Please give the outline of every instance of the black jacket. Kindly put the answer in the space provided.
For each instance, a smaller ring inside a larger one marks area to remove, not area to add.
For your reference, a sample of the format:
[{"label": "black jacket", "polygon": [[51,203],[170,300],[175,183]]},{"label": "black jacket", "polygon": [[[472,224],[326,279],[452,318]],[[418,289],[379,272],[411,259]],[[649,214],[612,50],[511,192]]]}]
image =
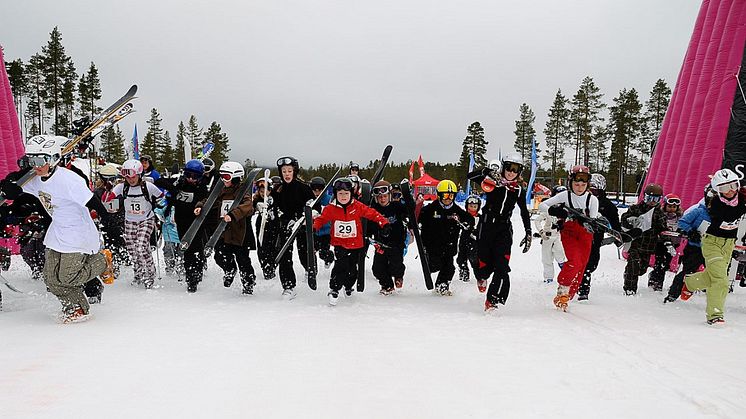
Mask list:
[{"label": "black jacket", "polygon": [[191,184],[187,182],[182,178],[176,179],[169,179],[162,177],[153,183],[160,188],[169,191],[167,211],[171,210],[175,211],[174,217],[179,237],[183,238],[196,217],[194,214],[194,210],[198,202],[206,198],[209,194],[204,184],[199,183],[195,184]]},{"label": "black jacket", "polygon": [[272,207],[279,211],[280,219],[283,225],[288,223],[291,220],[296,220],[300,218],[304,215],[304,209],[306,202],[315,198],[315,197],[309,185],[294,178],[290,183],[283,182],[279,187],[271,192],[272,201]]},{"label": "black jacket", "polygon": [[455,256],[457,253],[459,236],[463,226],[469,228],[473,225],[474,221],[473,217],[460,207],[454,203],[448,208],[444,208],[438,200],[430,204],[423,207],[418,218],[418,222],[421,226],[421,235],[423,243],[427,250],[428,254],[437,255],[448,255]]},{"label": "black jacket", "polygon": [[403,249],[407,232],[407,222],[408,214],[406,206],[402,202],[390,201],[388,205],[384,207],[374,201],[371,206],[388,220],[390,230],[390,234],[386,237],[382,237],[380,233],[380,229],[376,223],[368,223],[369,230],[372,236],[379,242],[392,248]]}]

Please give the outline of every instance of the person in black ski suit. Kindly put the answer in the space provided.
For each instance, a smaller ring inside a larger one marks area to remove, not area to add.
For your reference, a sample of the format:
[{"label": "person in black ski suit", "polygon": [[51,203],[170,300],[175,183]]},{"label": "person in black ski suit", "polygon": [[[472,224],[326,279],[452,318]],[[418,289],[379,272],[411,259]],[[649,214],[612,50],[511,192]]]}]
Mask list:
[{"label": "person in black ski suit", "polygon": [[[279,245],[279,218],[272,208],[264,207],[266,209],[261,211],[258,209],[264,205],[264,189],[268,184],[271,190],[273,185],[270,179],[263,178],[256,181],[256,191],[252,197],[253,207],[257,209],[258,216],[256,217],[255,224],[257,251],[257,255],[263,274],[265,280],[275,279],[277,267],[275,261],[276,252]],[[261,228],[262,217],[267,216],[263,238],[263,242],[258,241]],[[271,200],[271,196],[267,198]]]},{"label": "person in black ski suit", "polygon": [[[182,175],[177,179],[173,179],[162,177],[155,181],[155,185],[170,192],[167,205],[175,211],[174,216],[177,227],[179,238],[183,239],[196,217],[194,211],[197,203],[209,195],[206,185],[201,182],[204,175],[204,166],[200,160],[194,159],[187,162]],[[204,246],[208,238],[204,228],[201,228],[184,253],[184,263],[187,292],[192,293],[197,291],[197,285],[202,279],[206,260],[204,252]]]},{"label": "person in black ski suit", "polygon": [[402,288],[405,266],[403,261],[405,242],[407,231],[407,209],[403,202],[391,200],[391,186],[388,181],[382,180],[373,185],[372,192],[375,199],[371,206],[375,210],[388,220],[388,229],[387,234],[383,235],[380,228],[374,223],[369,224],[371,236],[375,238],[374,246],[375,250],[372,266],[373,274],[379,281],[381,287],[380,294],[385,295],[390,295],[394,292],[394,288]]},{"label": "person in black ski suit", "polygon": [[121,265],[131,265],[130,256],[126,249],[126,245],[124,239],[124,225],[125,217],[124,208],[121,204],[121,200],[116,198],[112,190],[120,177],[118,168],[113,164],[109,163],[99,168],[98,173],[99,180],[94,191],[109,212],[109,217],[107,223],[101,223],[101,230],[104,240],[105,247],[112,252],[115,271],[115,276],[118,276]]},{"label": "person in black ski suit", "polygon": [[[271,192],[272,202],[271,207],[275,207],[279,215],[280,231],[280,238],[279,242],[284,244],[290,236],[295,223],[304,218],[304,208],[307,202],[314,199],[310,186],[298,179],[299,165],[297,160],[293,157],[282,157],[277,160],[277,166],[281,176],[282,184]],[[296,279],[292,259],[292,243],[279,262],[279,271],[280,279],[283,289],[283,299],[290,300],[296,297],[295,287]],[[298,234],[295,239],[301,264],[307,271],[306,248],[305,238],[303,234]]]},{"label": "person in black ski suit", "polygon": [[[607,198],[605,190],[606,188],[606,181],[604,176],[597,173],[592,174],[589,186],[592,194],[598,199],[599,205],[599,214],[608,221],[612,229],[620,232],[621,228],[617,207]],[[590,290],[591,278],[592,273],[597,269],[600,258],[600,251],[604,238],[604,231],[596,231],[593,234],[590,256],[585,268],[583,278],[578,291],[578,301],[588,300]],[[615,245],[620,246],[622,242]]]},{"label": "person in black ski suit", "polygon": [[[459,242],[459,249],[456,261],[459,268],[459,276],[462,281],[469,282],[469,264],[475,273],[478,268],[477,242],[476,237],[476,224],[471,230],[462,230]],[[470,195],[465,202],[465,209],[476,221],[479,217],[479,213],[481,206],[481,198],[476,195]]]},{"label": "person in black ski suit", "polygon": [[[314,232],[314,247],[318,254],[320,259],[325,262],[325,267],[329,268],[334,261],[334,253],[331,249],[331,237],[330,232],[331,228],[331,224],[327,224],[319,230]],[[320,214],[325,206],[331,202],[331,196],[324,188],[327,182],[321,177],[315,177],[310,180],[310,186],[314,194],[318,200],[312,209]]]},{"label": "person in black ski suit", "polygon": [[509,153],[502,159],[500,172],[491,167],[469,173],[468,178],[481,183],[486,197],[486,203],[482,209],[477,238],[478,268],[475,274],[479,291],[484,293],[488,277],[493,276],[485,302],[485,311],[495,310],[498,304],[506,304],[510,289],[509,268],[513,232],[511,218],[514,208],[518,206],[523,223],[525,234],[520,244],[523,248],[523,253],[527,252],[531,244],[532,236],[529,213],[526,204],[526,191],[523,187],[520,175],[524,167],[521,155],[517,153]]},{"label": "person in black ski suit", "polygon": [[457,254],[459,236],[462,229],[470,229],[474,222],[473,218],[464,210],[453,202],[457,191],[455,183],[449,180],[443,180],[436,185],[438,200],[422,207],[417,220],[421,227],[422,242],[425,248],[429,265],[431,272],[439,272],[435,285],[437,293],[444,296],[452,295],[450,288],[450,283],[455,273],[454,259]]}]

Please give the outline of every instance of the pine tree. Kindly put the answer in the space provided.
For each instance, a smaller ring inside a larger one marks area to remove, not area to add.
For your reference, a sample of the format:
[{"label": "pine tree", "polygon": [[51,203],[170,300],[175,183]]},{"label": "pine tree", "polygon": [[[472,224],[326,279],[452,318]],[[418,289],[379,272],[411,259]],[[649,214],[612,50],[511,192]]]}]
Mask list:
[{"label": "pine tree", "polygon": [[645,140],[647,140],[646,149],[643,151],[652,158],[652,154],[656,144],[670,100],[671,90],[663,79],[658,79],[655,84],[650,93],[650,97],[646,103],[644,116],[645,122]]},{"label": "pine tree", "polygon": [[[515,121],[516,130],[514,132],[516,138],[514,145],[516,152],[521,153],[522,160],[525,162],[531,161],[532,143],[535,137],[535,130],[533,126],[535,119],[535,115],[533,111],[525,102],[519,108],[520,115],[518,120]],[[537,156],[539,152],[538,145],[537,147]]]},{"label": "pine tree", "polygon": [[572,100],[571,123],[572,130],[575,142],[574,146],[575,150],[575,164],[580,164],[589,165],[593,128],[603,122],[603,118],[600,117],[600,112],[607,106],[600,101],[603,96],[591,77],[587,76],[582,81],[579,89]]},{"label": "pine tree", "polygon": [[165,130],[163,137],[163,155],[161,168],[170,170],[174,163],[175,159],[175,151],[172,144],[172,140],[170,134],[168,130]]},{"label": "pine tree", "polygon": [[181,120],[177,128],[176,139],[176,143],[173,148],[173,152],[174,162],[181,166],[185,166],[185,141],[187,136],[187,132],[183,122]]},{"label": "pine tree", "polygon": [[229,160],[230,147],[227,134],[222,132],[222,128],[217,122],[213,121],[206,132],[204,137],[205,142],[211,142],[215,145],[210,158],[215,162],[216,168],[220,166],[223,163]]},{"label": "pine tree", "polygon": [[92,119],[103,109],[96,105],[96,101],[101,100],[102,94],[98,70],[92,61],[87,72],[81,76],[79,83],[79,98],[80,106],[79,111],[81,116],[88,116]]},{"label": "pine tree", "polygon": [[[46,46],[42,48],[43,63],[42,70],[44,85],[47,95],[44,106],[53,111],[54,119],[54,133],[60,135],[66,135],[67,131],[65,109],[64,110],[65,102],[66,88],[65,83],[71,79],[78,79],[74,74],[75,70],[71,58],[66,54],[64,46],[62,44],[62,35],[56,26],[50,34],[50,38]],[[72,90],[74,95],[74,84],[73,82]]]},{"label": "pine tree", "polygon": [[162,127],[162,120],[157,109],[153,108],[149,119],[147,122],[149,126],[146,134],[140,146],[140,155],[147,155],[152,156],[154,168],[159,169],[164,167],[164,159],[169,148],[171,147],[166,145],[166,140],[164,135],[164,131]]},{"label": "pine tree", "polygon": [[23,105],[24,103],[23,99],[29,95],[29,86],[28,79],[26,75],[24,65],[22,59],[17,59],[12,61],[6,62],[6,69],[13,94],[14,98],[14,103],[16,111],[21,121],[25,121]]},{"label": "pine tree", "polygon": [[40,54],[34,54],[30,59],[26,66],[26,70],[29,92],[29,100],[26,113],[27,123],[31,122],[31,127],[29,130],[29,135],[36,135],[47,132],[45,123],[48,119],[47,113],[43,105],[47,97],[47,93],[44,84],[44,57]]},{"label": "pine tree", "polygon": [[187,134],[186,138],[189,142],[192,148],[192,154],[195,158],[201,151],[203,146],[204,139],[203,134],[203,130],[198,126],[196,118],[194,115],[191,115],[188,121],[187,128]]},{"label": "pine tree", "polygon": [[595,126],[592,133],[590,147],[591,145],[590,160],[589,162],[592,172],[605,172],[608,161],[609,150],[608,149],[608,144],[609,136],[607,128],[603,126]]},{"label": "pine tree", "polygon": [[72,130],[72,121],[74,120],[76,83],[77,77],[76,71],[72,61],[69,61],[67,65],[66,71],[63,77],[62,103],[64,108],[63,117],[60,122],[64,128],[65,136]]},{"label": "pine tree", "polygon": [[635,155],[635,151],[640,149],[643,120],[641,112],[642,107],[635,89],[623,89],[614,100],[614,105],[610,107],[610,118],[608,128],[611,139],[611,149],[609,171],[607,178],[609,186],[615,186],[620,193],[629,190],[633,190],[635,185],[628,180],[635,180],[627,175],[641,171],[639,155]]},{"label": "pine tree", "polygon": [[124,137],[119,126],[110,126],[101,133],[101,143],[100,154],[104,157],[106,161],[120,164],[124,162],[127,158],[124,146]]},{"label": "pine tree", "polygon": [[467,130],[467,134],[462,143],[462,152],[458,163],[464,174],[468,170],[471,154],[474,153],[475,167],[484,167],[487,165],[486,154],[486,147],[489,142],[485,140],[484,129],[477,120],[468,126]]},{"label": "pine tree", "polygon": [[543,157],[544,161],[550,164],[550,170],[553,183],[556,178],[558,170],[564,166],[565,148],[570,142],[569,135],[569,125],[570,111],[568,107],[569,102],[561,92],[562,91],[558,89],[552,106],[549,111],[546,125],[543,132],[546,137],[546,151]]}]

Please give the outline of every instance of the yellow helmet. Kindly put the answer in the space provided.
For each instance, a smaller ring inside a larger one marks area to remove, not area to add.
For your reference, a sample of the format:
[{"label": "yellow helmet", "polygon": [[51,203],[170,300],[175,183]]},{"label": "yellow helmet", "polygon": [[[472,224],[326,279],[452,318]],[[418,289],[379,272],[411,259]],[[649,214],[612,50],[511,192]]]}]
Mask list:
[{"label": "yellow helmet", "polygon": [[457,191],[457,187],[455,183],[453,181],[449,180],[443,180],[438,183],[438,184],[436,188],[439,195],[443,193],[454,193],[454,195]]}]

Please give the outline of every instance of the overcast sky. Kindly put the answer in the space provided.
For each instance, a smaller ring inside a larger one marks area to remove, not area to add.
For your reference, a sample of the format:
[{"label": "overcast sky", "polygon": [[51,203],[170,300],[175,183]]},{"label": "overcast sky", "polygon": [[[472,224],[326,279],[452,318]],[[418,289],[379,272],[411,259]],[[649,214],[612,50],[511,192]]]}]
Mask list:
[{"label": "overcast sky", "polygon": [[378,157],[386,144],[394,144],[393,161],[415,160],[420,153],[426,161],[457,162],[468,124],[478,120],[485,127],[489,158],[512,148],[519,104],[526,102],[538,116],[535,126],[542,143],[546,114],[558,88],[571,98],[585,75],[592,76],[609,102],[623,88],[636,88],[644,101],[657,78],[664,78],[673,89],[701,2],[695,0],[475,1],[340,0],[306,1],[199,1],[129,0],[124,2],[60,0],[4,2],[0,9],[0,44],[4,47],[6,60],[29,58],[44,46],[54,25],[62,32],[64,45],[81,73],[93,60],[99,68],[104,96],[100,104],[105,107],[135,83],[139,85],[137,112],[121,124],[128,138],[135,122],[144,134],[150,109],[156,106],[173,138],[178,124],[194,113],[203,127],[216,119],[229,135],[234,160],[249,158],[271,165],[279,155],[296,155],[304,166],[324,162],[368,161]]}]

